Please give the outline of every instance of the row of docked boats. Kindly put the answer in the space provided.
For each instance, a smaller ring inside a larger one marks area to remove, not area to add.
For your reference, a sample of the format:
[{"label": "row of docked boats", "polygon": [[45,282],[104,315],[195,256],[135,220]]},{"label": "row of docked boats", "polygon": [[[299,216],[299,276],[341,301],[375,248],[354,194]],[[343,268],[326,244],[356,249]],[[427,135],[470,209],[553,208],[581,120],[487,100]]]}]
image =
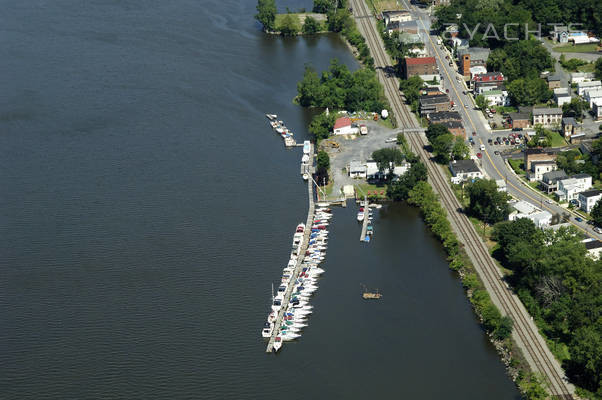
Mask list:
[{"label": "row of docked boats", "polygon": [[357,218],[358,222],[364,222],[365,219],[367,219],[366,236],[361,239],[369,243],[371,235],[373,235],[374,231],[372,223],[373,221],[373,214],[370,208],[361,206],[357,214]]},{"label": "row of docked boats", "polygon": [[266,114],[270,125],[274,131],[275,131],[281,136],[284,141],[286,146],[288,147],[296,145],[296,141],[293,138],[293,132],[287,128],[282,120],[278,120],[278,116],[275,114]]},{"label": "row of docked boats", "polygon": [[[318,279],[325,271],[319,265],[324,261],[328,242],[328,226],[332,216],[330,208],[323,207],[316,209],[312,219],[312,224],[309,228],[303,223],[299,224],[293,236],[291,255],[287,265],[283,268],[281,280],[276,292],[272,291],[272,303],[270,312],[262,330],[262,336],[267,339],[275,335],[273,346],[273,350],[277,352],[282,347],[283,342],[295,340],[301,336],[301,331],[308,325],[307,320],[313,311],[313,306],[309,302],[311,297],[318,288]],[[278,319],[281,313],[283,318]]]}]

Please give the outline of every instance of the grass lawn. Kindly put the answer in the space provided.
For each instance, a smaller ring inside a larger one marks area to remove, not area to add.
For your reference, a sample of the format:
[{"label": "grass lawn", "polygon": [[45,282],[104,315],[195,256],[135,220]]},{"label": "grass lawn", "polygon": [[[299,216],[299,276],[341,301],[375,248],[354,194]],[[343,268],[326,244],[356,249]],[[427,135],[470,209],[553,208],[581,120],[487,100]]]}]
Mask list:
[{"label": "grass lawn", "polygon": [[383,119],[384,118],[379,118],[377,122],[381,125],[390,129],[394,129],[391,118]]},{"label": "grass lawn", "polygon": [[371,184],[365,183],[361,183],[353,185],[360,189],[357,194],[361,196],[364,194],[370,197],[375,196],[376,191],[376,197],[386,199],[386,185],[379,186]]},{"label": "grass lawn", "polygon": [[[301,29],[303,25],[307,16],[311,16],[319,22],[324,24],[326,21],[326,14],[314,13],[291,13],[290,15],[297,17],[299,21],[299,26]],[[283,18],[288,14],[285,13],[281,14],[276,14],[275,19],[275,25],[277,29],[281,25]]]},{"label": "grass lawn", "polygon": [[515,112],[519,111],[517,109],[517,108],[510,106],[496,106],[492,107],[497,111],[498,114]]},{"label": "grass lawn", "polygon": [[378,13],[385,10],[399,10],[403,9],[398,1],[394,0],[366,0],[366,3],[374,10]]},{"label": "grass lawn", "polygon": [[553,48],[553,51],[563,53],[578,53],[597,52],[597,43],[587,43],[589,44],[567,45],[559,46]]},{"label": "grass lawn", "polygon": [[557,133],[555,132],[552,136],[551,146],[554,147],[562,147],[567,145],[567,144],[563,136],[559,133]]},{"label": "grass lawn", "polygon": [[593,72],[594,70],[594,63],[588,63],[588,64],[578,67],[578,72]]},{"label": "grass lawn", "polygon": [[508,159],[508,161],[511,166],[516,173],[520,175],[525,175],[524,166],[524,161],[521,159]]}]

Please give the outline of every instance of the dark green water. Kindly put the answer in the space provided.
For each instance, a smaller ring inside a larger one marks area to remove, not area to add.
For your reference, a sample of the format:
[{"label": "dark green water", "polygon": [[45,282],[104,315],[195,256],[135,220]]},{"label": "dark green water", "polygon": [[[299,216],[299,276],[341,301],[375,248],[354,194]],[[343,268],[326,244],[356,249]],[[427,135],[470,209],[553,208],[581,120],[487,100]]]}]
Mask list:
[{"label": "dark green water", "polygon": [[[518,394],[474,318],[457,279],[447,269],[443,253],[414,210],[401,206],[383,208],[375,220],[375,241],[361,246],[354,207],[335,211],[324,276],[313,302],[315,312],[300,341],[286,346],[279,355],[267,355],[259,333],[268,310],[270,287],[287,261],[293,229],[306,216],[306,188],[299,176],[299,151],[284,151],[281,140],[269,129],[263,113],[277,112],[302,141],[310,115],[290,102],[306,61],[323,70],[334,56],[353,68],[357,66],[338,36],[284,40],[263,35],[252,18],[256,1],[1,0],[0,25],[0,308],[0,399],[233,399],[316,398],[515,399]],[[385,294],[381,303],[361,301],[360,283],[379,288]],[[297,8],[299,3],[289,0],[278,5]]]}]

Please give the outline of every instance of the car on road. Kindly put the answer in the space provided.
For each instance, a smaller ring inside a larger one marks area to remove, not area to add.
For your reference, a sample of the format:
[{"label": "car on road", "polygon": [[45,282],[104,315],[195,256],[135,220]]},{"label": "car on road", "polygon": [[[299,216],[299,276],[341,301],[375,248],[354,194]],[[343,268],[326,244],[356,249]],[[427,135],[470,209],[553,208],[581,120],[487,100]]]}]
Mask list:
[{"label": "car on road", "polygon": [[472,135],[475,136],[476,136],[476,131],[473,131]]},{"label": "car on road", "polygon": [[497,149],[496,151],[494,151],[495,156],[496,155],[500,155],[500,153]]},{"label": "car on road", "polygon": [[482,159],[482,154],[480,152],[475,155],[480,159],[481,157]]},{"label": "car on road", "polygon": [[397,141],[397,139],[395,138],[389,138],[385,140],[385,143],[393,143]]},{"label": "car on road", "polygon": [[550,200],[552,199],[547,199],[545,202],[548,204],[554,204],[554,201]]},{"label": "car on road", "polygon": [[449,93],[449,89],[446,89],[446,93]]},{"label": "car on road", "polygon": [[578,222],[583,222],[583,219],[580,217],[575,217],[575,220]]},{"label": "car on road", "polygon": [[483,151],[485,150],[485,145],[483,144],[480,145],[480,150]]},{"label": "car on road", "polygon": [[449,60],[449,55],[446,55],[446,59]]},{"label": "car on road", "polygon": [[599,234],[602,234],[602,228],[598,227],[595,227],[593,228],[594,232],[595,232]]},{"label": "car on road", "polygon": [[516,128],[512,128],[512,131],[521,131],[524,129],[522,128],[514,127]]}]

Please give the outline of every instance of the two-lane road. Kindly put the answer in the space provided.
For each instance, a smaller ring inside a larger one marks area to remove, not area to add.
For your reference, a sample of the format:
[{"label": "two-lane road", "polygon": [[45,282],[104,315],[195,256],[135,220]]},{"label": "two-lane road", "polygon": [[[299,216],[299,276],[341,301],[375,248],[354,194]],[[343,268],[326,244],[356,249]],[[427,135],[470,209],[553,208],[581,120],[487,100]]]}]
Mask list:
[{"label": "two-lane road", "polygon": [[[436,44],[438,38],[434,35],[430,35],[430,17],[423,11],[413,7],[411,9],[406,3],[406,7],[413,12],[415,19],[418,20],[419,28],[424,30],[425,45],[431,55],[435,57],[439,67],[440,73],[443,78],[443,85],[454,104],[456,110],[461,114],[468,137],[476,133],[473,137],[476,143],[475,152],[479,152],[483,155],[480,161],[481,167],[490,178],[496,180],[505,179],[508,193],[517,198],[528,202],[553,214],[562,215],[570,211],[554,202],[550,202],[542,195],[534,190],[514,174],[501,156],[495,154],[496,148],[488,143],[488,139],[495,138],[497,132],[490,130],[481,112],[475,108],[472,96],[466,92],[466,86],[455,68],[455,62],[450,67],[451,56],[443,46]],[[575,219],[575,215],[571,214],[570,223],[591,237],[601,240],[602,236],[594,232],[592,228],[585,221],[579,222]],[[480,146],[484,146],[485,150],[480,150]]]}]

